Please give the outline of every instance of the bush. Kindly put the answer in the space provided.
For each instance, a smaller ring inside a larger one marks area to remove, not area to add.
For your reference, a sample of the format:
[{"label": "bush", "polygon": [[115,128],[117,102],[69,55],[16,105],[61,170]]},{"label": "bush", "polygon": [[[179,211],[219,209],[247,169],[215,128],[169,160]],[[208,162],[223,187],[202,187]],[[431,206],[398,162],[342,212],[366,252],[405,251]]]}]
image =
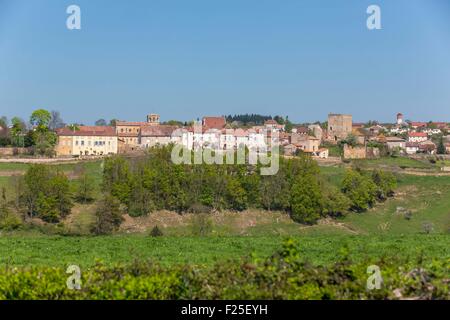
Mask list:
[{"label": "bush", "polygon": [[153,227],[150,233],[150,236],[153,237],[159,237],[163,236],[163,232],[161,231],[157,225],[154,227]]},{"label": "bush", "polygon": [[433,232],[434,230],[434,224],[430,222],[424,222],[422,225],[422,231],[427,234],[429,234]]},{"label": "bush", "polygon": [[110,234],[118,229],[123,220],[122,214],[120,208],[120,203],[117,199],[110,195],[106,195],[100,202],[97,207],[95,214],[95,221],[93,226],[91,230],[94,234],[99,235]]},{"label": "bush", "polygon": [[20,228],[22,225],[22,219],[16,214],[12,212],[11,211],[6,205],[2,205],[0,208],[0,229],[2,230],[11,231]]},{"label": "bush", "polygon": [[351,209],[357,212],[361,212],[366,210],[374,204],[376,199],[377,191],[378,189],[375,183],[368,177],[362,173],[354,170],[348,170],[345,175],[342,184],[342,190],[344,194],[348,197],[351,202]]},{"label": "bush", "polygon": [[193,215],[191,224],[192,230],[193,235],[198,236],[207,236],[211,234],[212,233],[213,225],[212,221],[208,214],[202,213],[198,214]]}]

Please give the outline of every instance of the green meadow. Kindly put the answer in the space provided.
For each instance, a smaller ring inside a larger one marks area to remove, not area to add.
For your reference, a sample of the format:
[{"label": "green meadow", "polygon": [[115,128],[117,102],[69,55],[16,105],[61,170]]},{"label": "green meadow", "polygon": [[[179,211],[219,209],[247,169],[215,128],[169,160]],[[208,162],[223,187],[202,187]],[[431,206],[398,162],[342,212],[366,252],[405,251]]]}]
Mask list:
[{"label": "green meadow", "polygon": [[[219,261],[234,259],[250,255],[263,258],[271,255],[288,236],[297,239],[303,258],[318,264],[327,264],[336,261],[340,255],[346,254],[357,260],[393,257],[421,257],[425,260],[450,258],[450,176],[419,176],[402,174],[400,169],[396,175],[399,182],[395,197],[377,205],[365,213],[351,213],[342,218],[330,219],[313,226],[305,226],[297,224],[277,213],[263,212],[264,219],[255,218],[255,212],[249,216],[255,222],[246,228],[245,216],[234,215],[230,218],[214,219],[212,236],[193,236],[188,222],[172,225],[170,221],[159,225],[165,236],[154,238],[149,236],[152,224],[137,232],[122,231],[113,236],[61,235],[44,234],[41,229],[27,228],[12,232],[2,231],[0,235],[0,266],[62,266],[70,264],[77,264],[87,267],[99,261],[109,264],[128,262],[135,260],[149,260],[168,265],[188,263],[198,265],[211,265]],[[409,159],[384,159],[378,160],[356,161],[357,166],[374,166],[396,168],[400,166],[415,168],[431,168],[428,164]],[[75,207],[73,217],[63,222],[69,227],[75,226],[80,230],[87,230],[93,214],[93,205]],[[9,174],[15,174],[26,169],[28,165],[0,163],[0,187],[5,187],[8,199],[13,196]],[[345,171],[345,165],[332,167],[321,167],[322,177],[338,187]],[[85,170],[93,177],[98,193],[101,180],[101,161],[83,163]],[[80,164],[62,164],[56,166],[68,174],[75,189],[77,183],[77,173],[80,169]]]}]

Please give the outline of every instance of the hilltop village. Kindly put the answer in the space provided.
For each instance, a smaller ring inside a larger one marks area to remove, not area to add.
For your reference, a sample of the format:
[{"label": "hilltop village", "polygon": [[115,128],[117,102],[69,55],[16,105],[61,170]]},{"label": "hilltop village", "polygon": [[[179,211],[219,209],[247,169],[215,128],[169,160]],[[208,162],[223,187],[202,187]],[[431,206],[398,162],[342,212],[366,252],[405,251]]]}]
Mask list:
[{"label": "hilltop village", "polygon": [[[265,117],[262,123],[244,122],[221,116],[205,116],[201,120],[188,123],[173,121],[161,123],[159,114],[148,114],[145,121],[138,122],[114,120],[108,126],[105,121],[94,126],[72,125],[49,129],[55,136],[51,152],[46,152],[47,156],[62,158],[67,157],[95,157],[116,154],[135,154],[157,145],[180,144],[188,149],[209,148],[216,150],[230,150],[243,146],[260,150],[266,150],[273,144],[279,145],[284,156],[294,156],[301,152],[306,153],[317,159],[326,159],[331,156],[352,159],[374,158],[389,154],[408,155],[421,154],[439,154],[450,153],[450,125],[445,122],[418,122],[405,120],[403,114],[398,113],[394,123],[382,124],[372,121],[365,123],[354,123],[352,115],[340,114],[329,114],[326,122],[318,122],[311,124],[294,124],[282,117]],[[30,134],[24,128],[17,134],[17,123],[13,123],[9,126],[0,124],[0,134],[5,142],[10,135],[11,144],[3,143],[0,154],[6,156],[33,153],[30,146],[26,147],[23,139],[14,145],[20,136],[25,137]],[[28,131],[39,131],[39,123],[35,123]]]}]

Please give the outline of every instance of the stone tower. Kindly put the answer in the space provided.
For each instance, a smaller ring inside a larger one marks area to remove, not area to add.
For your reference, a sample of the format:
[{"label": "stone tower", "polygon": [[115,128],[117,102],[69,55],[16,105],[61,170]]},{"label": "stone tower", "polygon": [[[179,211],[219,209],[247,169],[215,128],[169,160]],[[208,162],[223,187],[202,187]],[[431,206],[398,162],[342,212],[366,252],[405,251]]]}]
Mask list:
[{"label": "stone tower", "polygon": [[160,123],[160,116],[157,114],[151,114],[147,115],[147,123],[151,125],[159,125]]},{"label": "stone tower", "polygon": [[346,139],[348,135],[352,133],[352,115],[338,114],[328,114],[328,139],[335,142]]}]

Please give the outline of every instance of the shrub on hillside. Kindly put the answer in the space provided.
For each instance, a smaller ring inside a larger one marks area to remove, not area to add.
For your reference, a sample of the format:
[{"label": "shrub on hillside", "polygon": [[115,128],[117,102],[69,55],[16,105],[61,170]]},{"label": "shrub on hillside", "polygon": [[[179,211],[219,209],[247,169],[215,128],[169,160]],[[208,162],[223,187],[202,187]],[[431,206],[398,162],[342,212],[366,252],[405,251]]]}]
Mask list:
[{"label": "shrub on hillside", "polygon": [[163,233],[160,228],[156,225],[157,226],[153,227],[150,233],[150,236],[153,237],[158,237],[163,236]]},{"label": "shrub on hillside", "polygon": [[99,203],[96,209],[95,216],[95,221],[93,226],[91,230],[93,234],[99,235],[110,234],[118,229],[123,220],[122,213],[120,209],[120,203],[117,199],[110,195],[105,195],[103,199]]},{"label": "shrub on hillside", "polygon": [[355,170],[347,170],[347,171],[342,182],[342,190],[344,194],[348,197],[351,202],[351,209],[357,212],[361,212],[366,210],[372,206],[375,202],[378,188],[371,178],[366,176],[365,174]]},{"label": "shrub on hillside", "polygon": [[23,186],[20,191],[21,193],[19,196],[21,205],[24,207],[29,217],[37,216],[47,222],[57,222],[62,218],[69,214],[73,205],[69,181],[63,172],[54,169],[49,166],[41,165],[31,165],[23,177]]},{"label": "shrub on hillside", "polygon": [[22,226],[22,219],[16,214],[11,211],[6,205],[2,205],[1,207],[0,205],[0,229],[3,230],[9,231],[17,229]]},{"label": "shrub on hillside", "polygon": [[212,220],[209,215],[210,214],[203,213],[199,213],[201,214],[196,214],[192,216],[191,226],[193,235],[198,236],[207,236],[211,234],[213,229],[213,225]]}]

